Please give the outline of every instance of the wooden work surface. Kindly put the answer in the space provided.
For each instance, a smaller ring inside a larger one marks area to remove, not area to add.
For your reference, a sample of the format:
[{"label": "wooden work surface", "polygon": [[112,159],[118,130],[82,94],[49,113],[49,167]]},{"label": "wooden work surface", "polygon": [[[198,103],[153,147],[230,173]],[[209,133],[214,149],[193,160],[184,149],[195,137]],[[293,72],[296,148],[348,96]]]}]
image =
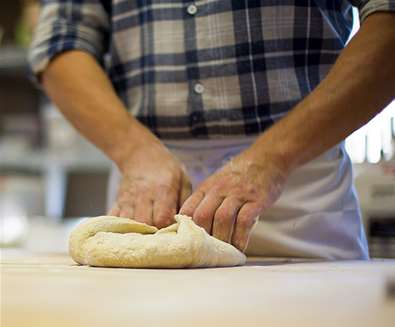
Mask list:
[{"label": "wooden work surface", "polygon": [[3,251],[1,269],[1,327],[28,326],[50,327],[77,326],[233,326],[395,326],[395,289],[388,286],[390,279],[395,280],[395,261],[347,262],[321,263],[314,262],[306,263],[251,259],[246,266],[231,268],[174,270],[120,269],[82,267],[76,265],[65,255],[37,255]]}]

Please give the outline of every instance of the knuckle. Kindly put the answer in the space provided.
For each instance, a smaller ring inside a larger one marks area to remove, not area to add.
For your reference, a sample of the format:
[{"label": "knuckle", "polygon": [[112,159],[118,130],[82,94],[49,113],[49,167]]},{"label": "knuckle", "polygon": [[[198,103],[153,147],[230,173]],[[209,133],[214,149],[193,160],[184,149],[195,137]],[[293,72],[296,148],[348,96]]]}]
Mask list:
[{"label": "knuckle", "polygon": [[258,188],[254,185],[250,185],[252,184],[248,185],[247,186],[245,191],[246,193],[247,194],[252,197],[256,197],[259,193]]},{"label": "knuckle", "polygon": [[196,190],[193,194],[191,198],[192,198],[197,201],[198,200],[203,199],[206,193],[206,192],[203,187],[202,189],[200,186],[200,188]]},{"label": "knuckle", "polygon": [[223,193],[223,188],[221,183],[217,183],[212,186],[211,187],[208,192],[210,196],[216,197],[220,197]]}]

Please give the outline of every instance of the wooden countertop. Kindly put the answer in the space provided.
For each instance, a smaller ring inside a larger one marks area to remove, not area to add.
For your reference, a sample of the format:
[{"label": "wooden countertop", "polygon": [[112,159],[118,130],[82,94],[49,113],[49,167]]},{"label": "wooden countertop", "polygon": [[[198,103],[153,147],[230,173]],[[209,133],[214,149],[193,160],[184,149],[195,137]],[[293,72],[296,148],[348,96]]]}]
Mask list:
[{"label": "wooden countertop", "polygon": [[251,258],[245,267],[209,269],[165,270],[92,268],[75,265],[65,254],[33,254],[2,250],[1,277],[1,327],[29,326],[50,327],[77,326],[172,326],[359,326],[395,326],[395,286],[389,287],[389,280],[395,281],[395,260],[378,260],[367,262],[333,262],[325,263],[311,262],[307,263]]}]

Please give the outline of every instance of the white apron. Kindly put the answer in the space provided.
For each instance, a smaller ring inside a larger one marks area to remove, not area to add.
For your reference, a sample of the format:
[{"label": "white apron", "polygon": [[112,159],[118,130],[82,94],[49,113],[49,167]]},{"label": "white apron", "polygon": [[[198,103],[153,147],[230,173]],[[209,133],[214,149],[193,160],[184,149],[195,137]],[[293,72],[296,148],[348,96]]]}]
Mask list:
[{"label": "white apron", "polygon": [[[348,259],[368,259],[368,249],[361,218],[358,202],[352,182],[352,168],[351,163],[342,143],[294,171],[289,177],[281,196],[269,210],[265,211],[253,229],[246,255],[254,256],[314,258],[331,260]],[[241,139],[198,140],[188,141],[163,141],[169,149],[185,165],[194,189],[198,184],[232,158],[252,144],[253,138]],[[114,168],[110,178],[108,199],[110,207],[115,198],[119,180],[119,173]]]}]

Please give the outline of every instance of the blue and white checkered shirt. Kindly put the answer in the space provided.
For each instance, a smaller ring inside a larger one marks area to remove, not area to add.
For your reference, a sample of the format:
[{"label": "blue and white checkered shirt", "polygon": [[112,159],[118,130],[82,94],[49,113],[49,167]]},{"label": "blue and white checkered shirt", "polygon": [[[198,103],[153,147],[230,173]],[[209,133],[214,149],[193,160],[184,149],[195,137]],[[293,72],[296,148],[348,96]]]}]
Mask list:
[{"label": "blue and white checkered shirt", "polygon": [[362,21],[373,12],[395,10],[395,0],[248,0],[200,0],[196,1],[176,0],[43,0],[40,20],[35,36],[30,55],[33,71],[38,74],[43,71],[54,56],[67,50],[78,49],[92,54],[105,68],[120,98],[131,113],[162,139],[193,138],[212,138],[258,134],[284,115],[298,102],[313,90],[326,75],[346,43],[352,26],[352,5],[358,6]]}]

